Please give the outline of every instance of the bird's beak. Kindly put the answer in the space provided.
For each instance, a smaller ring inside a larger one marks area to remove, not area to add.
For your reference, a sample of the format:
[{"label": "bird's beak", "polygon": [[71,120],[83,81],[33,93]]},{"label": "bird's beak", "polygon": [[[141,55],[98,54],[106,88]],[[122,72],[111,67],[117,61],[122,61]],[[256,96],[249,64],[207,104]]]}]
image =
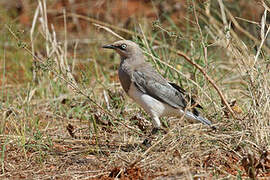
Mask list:
[{"label": "bird's beak", "polygon": [[102,46],[102,48],[114,49],[117,48],[113,45],[106,45]]}]

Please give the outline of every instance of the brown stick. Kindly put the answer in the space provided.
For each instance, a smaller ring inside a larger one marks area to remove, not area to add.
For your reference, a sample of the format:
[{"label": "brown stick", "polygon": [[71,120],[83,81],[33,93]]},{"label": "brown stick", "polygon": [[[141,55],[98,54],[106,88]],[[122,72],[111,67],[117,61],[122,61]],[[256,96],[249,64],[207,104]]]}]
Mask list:
[{"label": "brown stick", "polygon": [[214,80],[210,77],[208,75],[201,66],[200,66],[194,62],[185,54],[179,51],[176,53],[180,56],[184,57],[184,59],[201,71],[201,72],[204,76],[210,83],[215,89],[218,93],[221,99],[233,117],[233,118],[237,119],[233,111],[228,103],[225,99],[223,94],[216,84],[215,84]]}]

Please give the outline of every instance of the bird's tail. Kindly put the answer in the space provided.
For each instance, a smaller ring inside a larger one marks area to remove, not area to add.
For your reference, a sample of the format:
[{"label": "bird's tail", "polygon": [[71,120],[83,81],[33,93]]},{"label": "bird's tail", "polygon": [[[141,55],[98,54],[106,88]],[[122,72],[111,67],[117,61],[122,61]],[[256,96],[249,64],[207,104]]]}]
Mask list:
[{"label": "bird's tail", "polygon": [[212,125],[211,121],[210,121],[207,119],[199,115],[197,116],[192,113],[188,111],[186,113],[185,111],[185,116],[187,119],[199,121],[202,123],[211,127],[214,129],[216,128],[213,126]]}]

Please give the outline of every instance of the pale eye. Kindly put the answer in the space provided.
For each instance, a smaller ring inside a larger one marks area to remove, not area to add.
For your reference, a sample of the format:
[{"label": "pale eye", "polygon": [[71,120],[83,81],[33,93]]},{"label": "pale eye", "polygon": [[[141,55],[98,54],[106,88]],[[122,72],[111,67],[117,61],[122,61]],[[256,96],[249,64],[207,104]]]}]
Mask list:
[{"label": "pale eye", "polygon": [[122,44],[121,47],[121,49],[125,50],[127,47],[127,45],[126,44]]}]

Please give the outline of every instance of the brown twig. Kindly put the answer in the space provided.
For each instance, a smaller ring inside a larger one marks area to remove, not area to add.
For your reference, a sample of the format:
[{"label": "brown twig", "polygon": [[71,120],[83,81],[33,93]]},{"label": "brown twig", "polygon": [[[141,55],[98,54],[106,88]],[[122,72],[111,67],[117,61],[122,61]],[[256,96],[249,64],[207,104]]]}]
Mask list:
[{"label": "brown twig", "polygon": [[93,25],[97,27],[105,30],[109,32],[120,39],[124,40],[124,38],[119,35],[111,30],[111,29],[105,26],[103,26],[99,24],[93,23]]},{"label": "brown twig", "polygon": [[210,77],[208,75],[201,66],[200,66],[196,63],[191,60],[187,55],[181,52],[177,52],[178,55],[184,57],[185,60],[187,61],[192,65],[196,67],[197,69],[201,71],[201,72],[204,76],[210,83],[215,89],[218,93],[221,99],[233,117],[233,118],[237,119],[233,111],[228,103],[225,99],[224,95],[223,94],[216,84],[215,84],[214,80]]}]

